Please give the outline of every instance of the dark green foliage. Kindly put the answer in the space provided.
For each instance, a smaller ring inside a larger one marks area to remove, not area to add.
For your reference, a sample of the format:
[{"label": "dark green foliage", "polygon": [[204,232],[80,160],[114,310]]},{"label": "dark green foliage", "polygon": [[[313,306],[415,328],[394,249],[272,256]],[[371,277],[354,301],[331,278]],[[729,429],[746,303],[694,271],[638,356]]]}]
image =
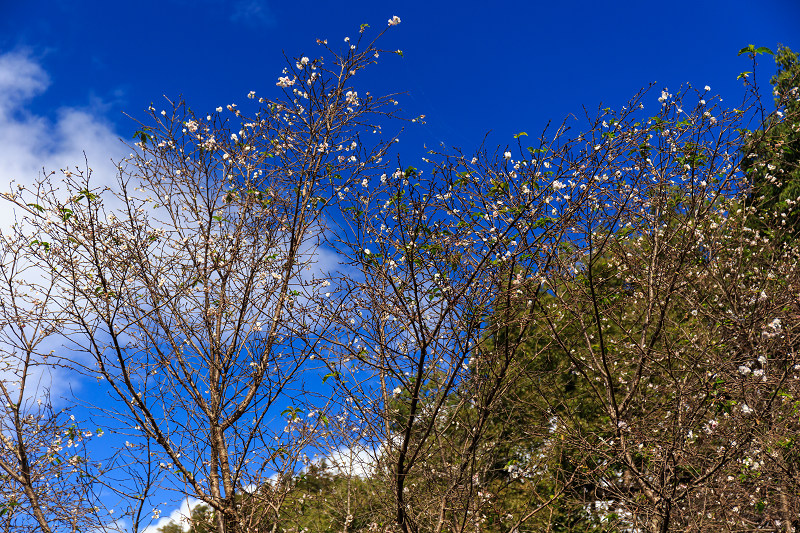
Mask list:
[{"label": "dark green foliage", "polygon": [[767,119],[765,128],[753,132],[750,144],[744,147],[743,169],[749,173],[753,189],[748,204],[757,208],[759,217],[775,217],[790,235],[796,235],[800,228],[800,67],[797,54],[787,47],[780,45],[774,55],[777,72],[771,79],[776,109]]},{"label": "dark green foliage", "polygon": [[[240,515],[250,517],[248,530],[281,533],[317,532],[322,533],[337,533],[346,529],[350,531],[365,531],[380,524],[375,521],[376,509],[385,498],[377,498],[374,485],[367,480],[338,474],[324,465],[312,464],[304,472],[293,479],[277,481],[260,489],[272,493],[276,503],[280,502],[280,511],[276,514],[274,508],[254,507],[242,496]],[[193,509],[189,533],[209,533],[216,530],[215,516],[205,505]],[[181,525],[172,523],[160,529],[160,533],[182,533]]]}]

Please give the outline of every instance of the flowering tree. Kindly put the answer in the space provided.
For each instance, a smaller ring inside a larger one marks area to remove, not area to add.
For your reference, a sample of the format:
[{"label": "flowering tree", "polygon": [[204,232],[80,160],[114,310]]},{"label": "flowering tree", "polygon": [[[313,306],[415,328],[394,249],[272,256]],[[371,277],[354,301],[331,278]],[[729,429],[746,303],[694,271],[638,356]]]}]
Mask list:
[{"label": "flowering tree", "polygon": [[[23,188],[5,196],[19,211],[25,259],[50,274],[54,283],[39,311],[59,314],[56,322],[74,357],[64,356],[73,368],[103,379],[113,400],[98,406],[103,416],[122,424],[115,431],[129,436],[120,452],[147,474],[145,486],[137,489],[131,477],[112,488],[135,502],[129,514],[135,532],[148,521],[141,511],[155,483],[201,499],[212,510],[218,531],[250,531],[279,511],[282,496],[266,489],[268,478],[296,473],[301,453],[328,431],[324,423],[327,401],[307,389],[308,357],[327,327],[314,312],[314,295],[323,282],[314,272],[321,235],[326,231],[326,210],[339,190],[373,173],[393,140],[381,141],[376,129],[378,117],[392,115],[392,98],[360,95],[352,85],[353,77],[379,55],[375,43],[359,39],[342,54],[333,53],[332,62],[302,57],[288,66],[276,83],[284,97],[277,100],[260,99],[252,115],[232,105],[199,115],[180,101],[159,112],[151,106],[147,123],[141,124],[131,156],[121,163],[115,185],[97,188],[89,172],[66,170],[58,181],[52,175],[32,189]],[[302,410],[319,412],[316,419],[299,417]],[[26,492],[30,504],[36,509],[35,496]]]}]

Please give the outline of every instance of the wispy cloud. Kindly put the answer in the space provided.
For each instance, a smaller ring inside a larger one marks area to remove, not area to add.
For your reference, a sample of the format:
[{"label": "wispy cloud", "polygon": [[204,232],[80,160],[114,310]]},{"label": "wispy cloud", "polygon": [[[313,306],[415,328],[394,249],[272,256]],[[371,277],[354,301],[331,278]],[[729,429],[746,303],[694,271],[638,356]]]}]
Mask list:
[{"label": "wispy cloud", "polygon": [[263,0],[239,0],[234,5],[230,20],[234,22],[243,23],[252,26],[271,27],[275,26],[277,22],[267,2]]},{"label": "wispy cloud", "polygon": [[28,100],[46,88],[49,83],[49,76],[36,62],[31,60],[28,54],[23,52],[0,54],[0,117],[5,119],[9,113],[13,111],[16,104]]},{"label": "wispy cloud", "polygon": [[[41,174],[43,169],[51,171],[78,166],[84,168],[87,160],[99,185],[114,182],[116,171],[112,159],[120,160],[125,153],[125,148],[110,124],[98,111],[64,106],[55,110],[55,120],[30,111],[33,98],[45,92],[50,84],[49,76],[31,55],[24,50],[0,54],[0,163],[0,190],[6,190],[11,179],[20,184],[32,184]],[[4,227],[10,222],[8,210],[1,210],[0,224]]]}]

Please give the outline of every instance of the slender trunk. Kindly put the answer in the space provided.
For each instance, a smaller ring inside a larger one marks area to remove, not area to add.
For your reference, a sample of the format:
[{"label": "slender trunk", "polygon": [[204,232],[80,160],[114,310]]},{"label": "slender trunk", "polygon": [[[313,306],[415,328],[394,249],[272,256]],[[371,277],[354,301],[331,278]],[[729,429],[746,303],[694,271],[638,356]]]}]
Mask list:
[{"label": "slender trunk", "polygon": [[659,533],[668,533],[670,525],[670,521],[671,509],[672,503],[670,499],[664,500],[661,506],[662,510],[661,515],[654,519],[659,521],[659,528],[653,530]]},{"label": "slender trunk", "polygon": [[788,495],[788,488],[785,482],[780,483],[780,506],[783,528],[786,533],[793,533],[794,529],[792,522],[793,518],[792,513],[791,506]]}]

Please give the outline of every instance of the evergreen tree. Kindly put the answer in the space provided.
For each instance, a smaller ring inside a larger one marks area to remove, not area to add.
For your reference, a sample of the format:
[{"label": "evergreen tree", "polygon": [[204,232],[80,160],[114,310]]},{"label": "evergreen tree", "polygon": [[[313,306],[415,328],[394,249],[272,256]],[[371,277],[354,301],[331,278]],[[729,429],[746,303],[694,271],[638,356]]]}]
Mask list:
[{"label": "evergreen tree", "polygon": [[[779,223],[793,236],[800,230],[800,64],[797,53],[785,46],[779,45],[774,55],[777,72],[771,79],[776,110],[766,120],[765,127],[753,133],[751,142],[744,147],[745,156],[742,168],[749,173],[752,189],[749,205],[756,207],[761,217],[778,217]],[[758,50],[764,50],[768,53],[773,53],[765,49],[755,49],[751,46],[740,51],[754,57]]]}]

